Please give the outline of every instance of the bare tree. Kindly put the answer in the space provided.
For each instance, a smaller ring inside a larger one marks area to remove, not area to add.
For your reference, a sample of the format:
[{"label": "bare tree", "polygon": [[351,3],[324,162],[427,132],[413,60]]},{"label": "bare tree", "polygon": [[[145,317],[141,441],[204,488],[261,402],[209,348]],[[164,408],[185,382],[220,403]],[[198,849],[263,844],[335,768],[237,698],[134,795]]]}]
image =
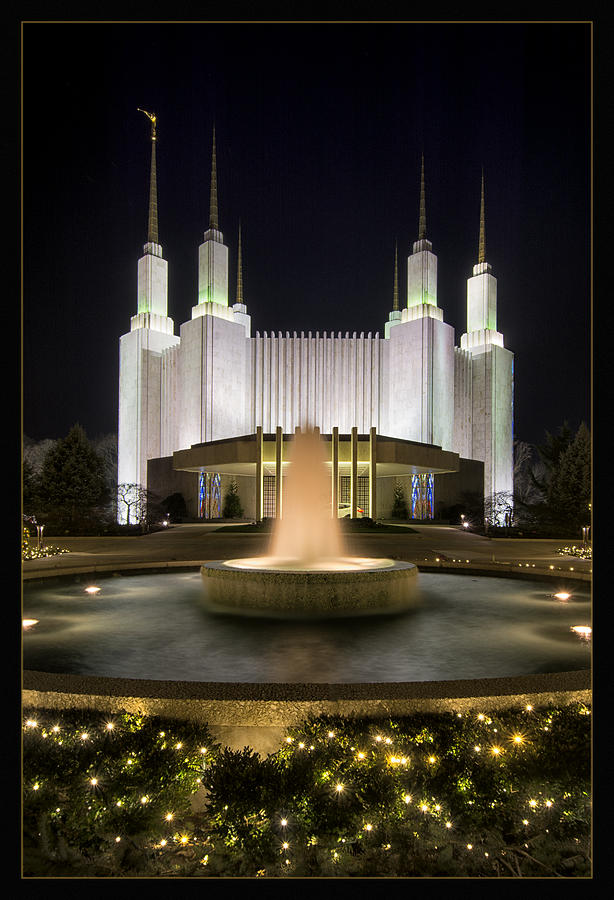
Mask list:
[{"label": "bare tree", "polygon": [[120,524],[140,524],[146,522],[147,512],[147,504],[148,494],[147,490],[140,485],[135,483],[122,483],[117,486],[117,519]]},{"label": "bare tree", "polygon": [[33,440],[24,435],[23,440],[23,460],[28,462],[34,475],[40,476],[48,452],[57,444],[57,440],[48,438],[38,441]]},{"label": "bare tree", "polygon": [[536,483],[543,481],[545,474],[545,466],[538,457],[536,447],[524,441],[514,440],[514,496],[519,503],[525,506],[529,506],[542,502],[543,495]]},{"label": "bare tree", "polygon": [[513,521],[514,509],[514,497],[511,492],[501,491],[492,494],[484,498],[484,519],[486,527],[492,527],[511,526]]},{"label": "bare tree", "polygon": [[135,483],[123,483],[116,486],[116,521],[120,524],[126,524],[130,525],[139,524],[143,530],[147,530],[148,526],[162,518],[161,501],[158,495]]}]

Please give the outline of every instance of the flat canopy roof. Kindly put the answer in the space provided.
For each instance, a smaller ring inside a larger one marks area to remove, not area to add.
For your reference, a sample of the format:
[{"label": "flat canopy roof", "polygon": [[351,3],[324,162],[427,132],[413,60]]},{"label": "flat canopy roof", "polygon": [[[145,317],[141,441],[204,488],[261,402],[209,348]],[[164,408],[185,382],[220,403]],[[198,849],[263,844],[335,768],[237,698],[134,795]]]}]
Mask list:
[{"label": "flat canopy roof", "polygon": [[[459,471],[459,455],[435,445],[403,440],[376,434],[376,477],[431,473],[438,474]],[[173,469],[180,471],[199,472],[217,472],[223,474],[256,476],[257,448],[255,434],[192,445],[189,449],[180,450],[173,453]],[[263,474],[275,474],[275,434],[263,434]],[[358,434],[358,475],[367,474],[369,462],[369,434]],[[339,434],[339,469],[342,474],[350,468],[351,434]],[[283,434],[284,451],[294,438],[294,434]],[[332,443],[332,436],[322,434],[322,441]],[[291,447],[287,454],[291,459]],[[285,459],[282,466],[289,465]]]}]

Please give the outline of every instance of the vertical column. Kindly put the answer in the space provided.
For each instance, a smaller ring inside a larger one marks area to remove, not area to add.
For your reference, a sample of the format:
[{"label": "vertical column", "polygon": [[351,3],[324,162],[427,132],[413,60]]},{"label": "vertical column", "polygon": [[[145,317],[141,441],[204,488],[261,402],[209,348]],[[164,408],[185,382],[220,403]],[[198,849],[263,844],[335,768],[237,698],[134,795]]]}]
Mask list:
[{"label": "vertical column", "polygon": [[357,474],[358,440],[358,431],[357,426],[353,426],[351,430],[351,466],[350,489],[351,518],[357,518]]},{"label": "vertical column", "polygon": [[277,519],[282,518],[282,476],[283,454],[283,434],[281,426],[276,426],[276,472],[275,495],[275,514]]},{"label": "vertical column", "polygon": [[371,427],[369,441],[369,515],[374,521],[376,518],[376,442],[377,440],[375,427]]},{"label": "vertical column", "polygon": [[257,426],[256,431],[256,516],[255,514],[256,521],[260,521],[263,517],[263,431],[262,426]]},{"label": "vertical column", "polygon": [[332,446],[332,514],[333,519],[338,516],[339,496],[339,430],[338,426],[334,426],[332,430],[332,438],[331,442]]}]

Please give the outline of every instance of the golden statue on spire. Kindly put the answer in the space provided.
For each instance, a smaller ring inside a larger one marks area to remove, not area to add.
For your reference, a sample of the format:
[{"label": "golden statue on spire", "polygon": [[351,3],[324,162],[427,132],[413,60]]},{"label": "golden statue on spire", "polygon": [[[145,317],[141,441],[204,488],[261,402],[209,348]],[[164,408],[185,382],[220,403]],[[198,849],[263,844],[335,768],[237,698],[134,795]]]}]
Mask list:
[{"label": "golden statue on spire", "polygon": [[152,135],[151,137],[152,141],[156,141],[156,122],[157,120],[156,115],[140,108],[137,108],[137,110],[143,112],[150,120],[152,124]]},{"label": "golden statue on spire", "polygon": [[158,243],[158,222],[157,199],[156,151],[156,124],[157,118],[154,114],[140,108],[136,110],[143,112],[150,120],[152,124],[151,142],[152,140],[151,154],[150,189],[148,227],[148,243]]}]

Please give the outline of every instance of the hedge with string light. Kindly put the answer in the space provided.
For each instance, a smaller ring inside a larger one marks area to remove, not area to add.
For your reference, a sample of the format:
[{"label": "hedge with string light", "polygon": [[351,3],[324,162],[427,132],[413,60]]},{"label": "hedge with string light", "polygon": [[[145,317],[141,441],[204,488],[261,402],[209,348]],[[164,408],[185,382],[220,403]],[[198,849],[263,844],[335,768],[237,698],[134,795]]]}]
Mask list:
[{"label": "hedge with string light", "polygon": [[[590,872],[590,711],[583,703],[559,707],[490,712],[486,708],[464,713],[424,714],[381,720],[320,717],[288,730],[279,752],[263,760],[248,748],[238,752],[216,745],[206,727],[122,713],[109,719],[100,713],[28,711],[24,726],[24,845],[51,861],[98,875],[144,874],[148,875],[280,877],[303,876],[588,876]],[[191,802],[198,789],[207,801],[196,810]]]}]

